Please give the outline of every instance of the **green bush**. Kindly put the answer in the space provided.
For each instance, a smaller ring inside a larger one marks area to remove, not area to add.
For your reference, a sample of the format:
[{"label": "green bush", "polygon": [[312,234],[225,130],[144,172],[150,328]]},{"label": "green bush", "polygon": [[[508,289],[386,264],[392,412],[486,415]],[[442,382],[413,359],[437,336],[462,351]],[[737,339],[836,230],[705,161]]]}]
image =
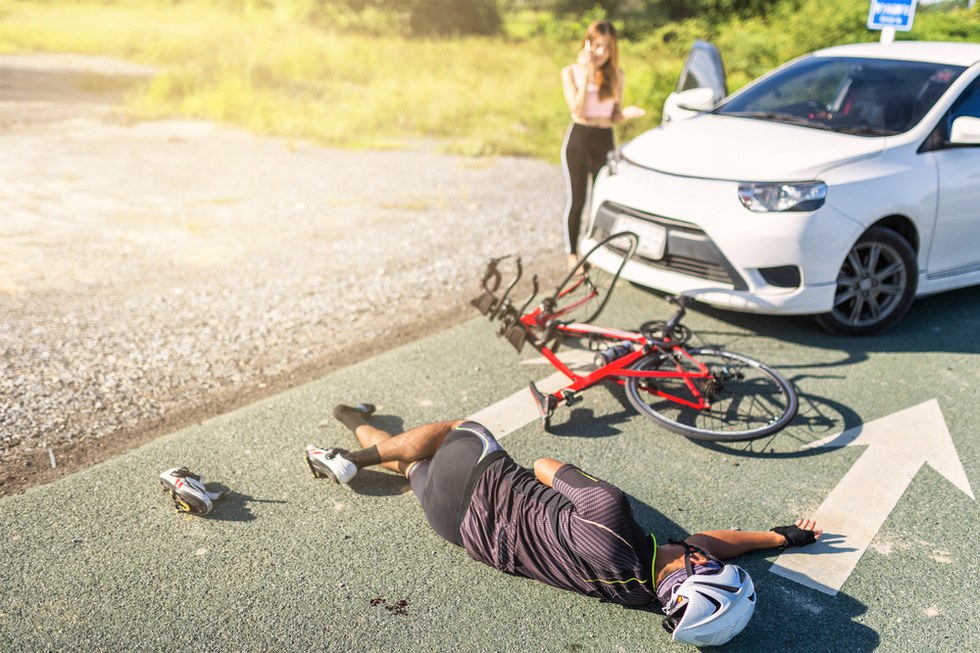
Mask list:
[{"label": "green bush", "polygon": [[495,0],[408,0],[409,26],[413,34],[425,36],[485,35],[494,35],[500,32],[502,23]]},{"label": "green bush", "polygon": [[[866,29],[868,5],[850,0],[790,0],[768,3],[764,12],[702,15],[668,22],[663,3],[629,0],[596,5],[581,13],[557,13],[555,0],[455,0],[451,3],[399,0],[0,0],[0,52],[61,52],[113,56],[157,67],[160,75],[129,99],[129,111],[141,118],[180,116],[224,121],[259,132],[342,147],[389,147],[420,137],[439,139],[450,151],[482,155],[500,153],[533,156],[556,161],[569,116],[562,97],[558,70],[575,57],[587,24],[612,10],[621,35],[620,53],[626,79],[624,103],[645,107],[648,115],[618,128],[620,142],[660,123],[662,103],[674,87],[692,42],[701,38],[716,43],[725,61],[730,91],[798,55],[834,44],[877,40],[880,34]],[[897,35],[901,39],[980,42],[980,8],[951,4],[919,7],[912,32]],[[432,8],[465,5],[471,8],[449,18]],[[461,36],[472,29],[500,29],[498,36]],[[419,13],[413,34],[410,10],[426,6],[431,15]]]}]

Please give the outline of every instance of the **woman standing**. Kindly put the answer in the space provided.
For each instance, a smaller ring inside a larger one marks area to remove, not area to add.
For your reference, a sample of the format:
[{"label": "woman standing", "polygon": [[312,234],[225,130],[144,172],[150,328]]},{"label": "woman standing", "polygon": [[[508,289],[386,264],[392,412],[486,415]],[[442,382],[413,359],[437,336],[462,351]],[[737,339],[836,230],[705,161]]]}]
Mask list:
[{"label": "woman standing", "polygon": [[618,64],[616,32],[612,24],[606,21],[596,21],[589,26],[582,49],[579,53],[576,62],[565,67],[561,73],[564,97],[571,113],[572,123],[565,136],[562,152],[562,165],[566,180],[567,200],[564,215],[564,228],[566,248],[570,269],[578,262],[578,243],[582,211],[585,205],[591,183],[605,162],[607,154],[614,148],[613,124],[644,115],[644,111],[636,106],[622,107],[624,75]]}]

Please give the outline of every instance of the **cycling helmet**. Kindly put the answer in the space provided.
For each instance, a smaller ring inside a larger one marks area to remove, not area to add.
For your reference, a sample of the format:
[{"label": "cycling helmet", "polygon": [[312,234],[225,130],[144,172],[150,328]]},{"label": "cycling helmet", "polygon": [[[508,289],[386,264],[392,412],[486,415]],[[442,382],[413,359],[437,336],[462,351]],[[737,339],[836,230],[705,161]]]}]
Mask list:
[{"label": "cycling helmet", "polygon": [[[698,548],[683,542],[677,542],[685,546],[685,562],[686,578],[670,589],[670,597],[664,604],[665,618],[662,625],[671,635],[673,640],[701,647],[724,644],[744,629],[754,613],[756,602],[756,594],[753,582],[744,570],[736,565],[724,564]],[[708,557],[711,562],[695,569],[690,560],[691,553],[697,551]]]}]

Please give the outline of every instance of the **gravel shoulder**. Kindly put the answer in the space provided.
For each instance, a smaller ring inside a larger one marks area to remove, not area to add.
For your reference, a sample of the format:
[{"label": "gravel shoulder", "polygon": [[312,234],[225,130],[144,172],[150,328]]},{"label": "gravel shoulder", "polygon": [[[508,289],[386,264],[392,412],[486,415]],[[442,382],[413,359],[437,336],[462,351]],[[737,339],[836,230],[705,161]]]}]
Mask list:
[{"label": "gravel shoulder", "polygon": [[256,136],[214,124],[190,121],[133,122],[118,106],[127,81],[152,72],[104,58],[35,55],[0,57],[0,368],[0,495],[12,494],[108,458],[158,436],[250,402],[473,316],[466,300],[473,294],[486,257],[518,252],[546,279],[561,272],[559,217],[565,194],[560,170],[551,164],[516,158],[471,159],[439,154],[433,143],[414,143],[397,152],[347,152]]}]

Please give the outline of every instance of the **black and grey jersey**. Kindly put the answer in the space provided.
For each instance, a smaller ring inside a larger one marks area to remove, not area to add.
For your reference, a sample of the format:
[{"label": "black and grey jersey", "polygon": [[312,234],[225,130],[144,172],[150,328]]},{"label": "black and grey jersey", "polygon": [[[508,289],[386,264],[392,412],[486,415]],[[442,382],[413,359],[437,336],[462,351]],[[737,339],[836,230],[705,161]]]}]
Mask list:
[{"label": "black and grey jersey", "polygon": [[552,489],[539,482],[531,471],[521,467],[508,456],[491,463],[476,483],[461,527],[462,543],[471,557],[507,573],[539,580],[553,586],[625,605],[646,605],[656,600],[652,577],[652,562],[656,544],[635,521],[629,501],[623,492],[611,484],[593,477],[572,465],[564,465],[555,475]]}]

